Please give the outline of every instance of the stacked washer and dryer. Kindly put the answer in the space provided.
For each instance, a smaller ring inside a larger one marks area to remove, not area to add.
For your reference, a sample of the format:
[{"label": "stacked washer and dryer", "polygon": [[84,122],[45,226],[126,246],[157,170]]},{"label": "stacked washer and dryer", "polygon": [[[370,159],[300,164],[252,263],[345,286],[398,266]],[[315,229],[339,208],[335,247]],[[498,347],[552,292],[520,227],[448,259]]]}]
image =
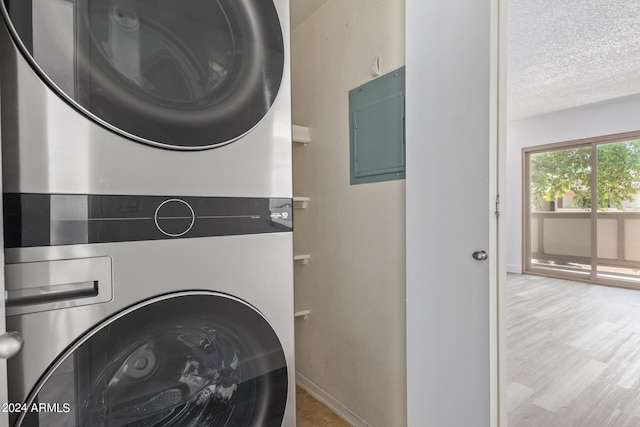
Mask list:
[{"label": "stacked washer and dryer", "polygon": [[0,4],[3,20],[0,30],[2,152],[7,330],[17,331],[25,341],[22,350],[7,362],[12,426],[295,426],[291,143],[288,0],[3,0]]}]

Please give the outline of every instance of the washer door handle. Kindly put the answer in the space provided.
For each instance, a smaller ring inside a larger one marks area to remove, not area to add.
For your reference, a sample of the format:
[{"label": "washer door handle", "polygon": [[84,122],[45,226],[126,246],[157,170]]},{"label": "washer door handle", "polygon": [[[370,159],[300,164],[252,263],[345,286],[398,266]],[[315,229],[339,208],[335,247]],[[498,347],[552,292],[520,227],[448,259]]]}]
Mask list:
[{"label": "washer door handle", "polygon": [[0,359],[8,359],[12,357],[18,353],[22,349],[24,342],[22,335],[18,332],[14,331],[15,332],[8,332],[0,335]]}]

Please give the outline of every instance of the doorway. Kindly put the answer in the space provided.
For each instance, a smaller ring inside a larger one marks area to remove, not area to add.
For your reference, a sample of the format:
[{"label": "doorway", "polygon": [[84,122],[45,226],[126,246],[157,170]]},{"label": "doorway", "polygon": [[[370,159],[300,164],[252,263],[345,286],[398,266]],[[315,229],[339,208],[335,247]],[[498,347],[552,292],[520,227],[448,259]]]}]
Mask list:
[{"label": "doorway", "polygon": [[[604,271],[605,264],[614,264],[629,258],[629,245],[620,247],[626,237],[619,234],[617,218],[625,216],[613,202],[601,207],[591,189],[598,190],[597,173],[598,164],[590,164],[616,143],[637,140],[637,112],[640,105],[640,88],[625,71],[626,50],[630,45],[623,31],[638,14],[635,3],[610,1],[596,3],[510,0],[508,21],[509,117],[507,136],[507,270],[518,275],[509,276],[509,281],[522,278],[526,284],[524,290],[506,286],[509,297],[518,292],[518,308],[533,310],[543,286],[538,280],[554,284],[547,305],[536,309],[529,319],[538,329],[529,331],[527,337],[526,360],[521,360],[534,381],[542,381],[540,371],[555,364],[543,365],[544,357],[533,344],[537,339],[557,332],[544,321],[544,315],[569,313],[578,307],[570,305],[560,309],[553,305],[561,298],[562,290],[574,285],[586,293],[613,290],[634,294],[631,290],[614,288],[566,280],[613,279],[629,286],[629,277]],[[531,159],[523,161],[523,148],[533,156],[550,150],[566,162],[585,153],[589,165],[581,170],[591,174],[581,178],[582,183],[556,197],[551,195],[533,200],[521,177],[533,174],[522,170],[531,166]],[[512,347],[519,320],[508,316],[509,306],[504,306],[508,348],[503,354],[508,358],[508,406],[524,403],[534,405],[540,395],[523,397],[524,388],[517,389],[518,384],[535,389],[535,385],[515,377],[518,362]],[[605,341],[607,324],[591,326],[583,335],[570,337],[567,342],[595,349]],[[548,422],[531,412],[527,422],[516,422],[509,416],[509,427],[536,425],[567,425],[567,413],[563,421]],[[588,394],[579,394],[574,403],[587,411],[609,405]],[[598,372],[599,363],[610,363],[621,354],[611,353],[609,360],[600,359],[590,365],[593,369],[587,382],[600,382],[605,371]],[[552,268],[553,273],[565,280],[519,274]],[[594,320],[585,315],[581,318],[566,317],[562,325],[573,326]],[[607,304],[602,300],[592,307],[594,318],[605,310]],[[596,425],[626,425],[618,419]],[[552,221],[540,227],[536,215]],[[546,411],[561,413],[560,407],[547,406]],[[558,387],[571,387],[575,382],[558,382]],[[560,350],[549,344],[544,349],[550,352]],[[555,360],[559,363],[566,361],[556,352]],[[563,257],[556,260],[544,259],[551,255]],[[553,145],[559,141],[570,141],[561,146]],[[543,238],[548,248],[540,250]],[[621,265],[610,265],[605,267],[620,269]],[[607,390],[619,390],[614,383]],[[571,420],[579,418],[574,411]]]}]

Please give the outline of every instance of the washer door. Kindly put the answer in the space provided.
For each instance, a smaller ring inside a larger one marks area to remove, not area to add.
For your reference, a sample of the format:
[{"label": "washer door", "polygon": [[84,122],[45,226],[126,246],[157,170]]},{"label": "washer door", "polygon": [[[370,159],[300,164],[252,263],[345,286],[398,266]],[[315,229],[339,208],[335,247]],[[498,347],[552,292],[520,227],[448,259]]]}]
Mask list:
[{"label": "washer door", "polygon": [[80,111],[107,128],[138,141],[167,148],[188,149],[211,148],[231,142],[251,130],[266,114],[275,100],[283,76],[284,56],[282,28],[272,0],[15,0],[1,1],[4,17],[16,42],[33,67],[50,86]]},{"label": "washer door", "polygon": [[16,424],[22,426],[52,426],[59,425],[85,427],[96,426],[173,426],[177,427],[246,426],[281,427],[287,399],[288,379],[285,357],[276,333],[256,310],[240,300],[220,294],[205,292],[186,292],[157,298],[131,308],[98,326],[60,358],[45,375],[25,406],[24,417]]}]

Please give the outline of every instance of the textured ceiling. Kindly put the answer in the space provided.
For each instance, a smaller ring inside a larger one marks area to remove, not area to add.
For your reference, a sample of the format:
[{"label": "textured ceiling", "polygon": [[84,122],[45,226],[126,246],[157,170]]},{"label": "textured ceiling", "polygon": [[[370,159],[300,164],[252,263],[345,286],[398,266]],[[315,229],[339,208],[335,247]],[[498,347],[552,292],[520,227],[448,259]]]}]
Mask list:
[{"label": "textured ceiling", "polygon": [[291,28],[294,29],[299,25],[328,0],[291,0],[290,6],[291,20]]},{"label": "textured ceiling", "polygon": [[640,0],[509,0],[507,51],[508,109],[510,118],[520,118],[613,99],[640,93]]},{"label": "textured ceiling", "polygon": [[[507,48],[508,113],[511,120],[640,94],[640,0],[508,0]],[[295,29],[328,0],[291,0],[291,28]]]}]

